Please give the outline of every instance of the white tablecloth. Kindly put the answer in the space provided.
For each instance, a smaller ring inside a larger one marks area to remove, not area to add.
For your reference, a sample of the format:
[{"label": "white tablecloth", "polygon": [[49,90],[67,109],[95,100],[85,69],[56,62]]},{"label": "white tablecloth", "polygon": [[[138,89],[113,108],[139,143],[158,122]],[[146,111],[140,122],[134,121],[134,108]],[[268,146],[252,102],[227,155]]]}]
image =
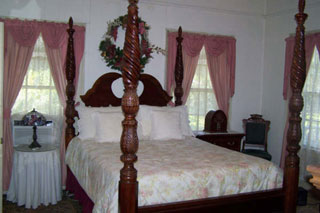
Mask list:
[{"label": "white tablecloth", "polygon": [[20,145],[19,147],[15,147],[13,165],[11,180],[7,196],[7,200],[14,202],[17,202],[18,206],[25,205],[25,208],[37,208],[40,204],[48,205],[49,203],[56,204],[61,198],[61,171],[59,153],[57,148],[49,144],[43,144],[41,148],[37,150],[30,150],[27,146],[29,145]]}]

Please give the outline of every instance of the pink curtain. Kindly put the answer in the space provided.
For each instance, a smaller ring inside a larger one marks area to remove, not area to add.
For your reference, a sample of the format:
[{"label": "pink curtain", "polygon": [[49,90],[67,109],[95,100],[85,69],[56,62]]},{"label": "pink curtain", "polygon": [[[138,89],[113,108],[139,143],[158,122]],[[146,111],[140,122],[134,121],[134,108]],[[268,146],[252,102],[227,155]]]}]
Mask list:
[{"label": "pink curtain", "polygon": [[3,88],[3,135],[4,139],[3,150],[3,190],[7,191],[9,187],[11,175],[12,165],[13,144],[10,121],[11,110],[20,90],[31,59],[35,43],[40,34],[40,30],[38,22],[32,21],[11,20],[7,19],[4,20],[5,40],[4,65]]},{"label": "pink curtain", "polygon": [[185,104],[187,100],[191,87],[193,79],[195,73],[199,58],[201,49],[202,49],[206,36],[204,35],[189,33],[183,33],[183,39],[184,37],[182,48],[183,56],[184,76],[182,85],[184,93],[182,99],[183,104]]},{"label": "pink curtain", "polygon": [[[184,94],[182,98],[183,104],[185,104],[189,94],[201,50],[204,44],[207,54],[207,58],[211,81],[213,86],[219,107],[221,109],[228,115],[229,103],[229,99],[233,96],[235,88],[235,47],[236,41],[233,37],[212,36],[190,33],[183,33],[183,52],[184,74],[183,84]],[[172,94],[172,90],[175,84],[174,79],[174,73],[177,41],[176,43],[177,32],[170,32],[168,35],[167,81],[167,89],[168,93]]]},{"label": "pink curtain", "polygon": [[168,45],[167,50],[168,48],[167,56],[168,54],[167,61],[167,70],[166,83],[167,81],[166,88],[167,92],[171,95],[172,93],[172,89],[175,85],[174,78],[174,73],[176,57],[177,43],[176,38],[178,35],[178,33],[176,32],[168,32],[167,39],[168,37]]},{"label": "pink curtain", "polygon": [[[4,68],[3,113],[4,117],[3,126],[4,141],[3,154],[3,190],[7,190],[10,183],[12,164],[12,159],[13,147],[10,120],[11,109],[20,90],[31,59],[33,50],[35,43],[39,36],[40,32],[42,33],[45,45],[51,71],[58,94],[62,105],[65,109],[66,103],[66,97],[65,93],[66,83],[66,78],[64,73],[66,60],[66,52],[68,35],[66,31],[69,25],[48,22],[26,21],[4,19],[5,29],[5,57]],[[74,26],[75,31],[74,36],[75,59],[76,65],[75,83],[76,89],[78,80],[80,63],[84,52],[84,38],[85,28],[80,26]],[[62,170],[62,183],[65,184],[66,176],[66,167],[64,161],[65,152],[64,137],[64,127],[63,130],[60,151]]]},{"label": "pink curtain", "polygon": [[[66,30],[68,29],[68,25],[59,23],[44,23],[42,26],[42,34],[50,67],[51,72],[60,101],[65,111],[67,96],[66,98],[65,90],[67,83],[65,72],[64,73],[66,62],[66,56],[68,40],[68,34]],[[84,52],[84,38],[85,28],[78,26],[74,26],[75,30],[74,37],[74,41],[76,70],[74,83],[76,89],[78,80],[80,63]],[[62,136],[60,146],[60,154],[62,173],[62,183],[64,186],[66,182],[66,178],[65,151],[65,122],[62,131]]]},{"label": "pink curtain", "polygon": [[224,111],[226,115],[228,115],[229,109],[229,99],[233,96],[235,88],[235,46],[236,40],[230,37],[212,36],[207,36],[205,42],[204,42],[209,70],[211,82],[216,96],[218,105],[220,109]]},{"label": "pink curtain", "polygon": [[[283,96],[284,100],[287,100],[287,95],[288,91],[290,88],[289,81],[290,83],[290,71],[292,63],[295,39],[295,38],[296,37],[292,36],[285,39],[286,43],[285,60],[284,80],[283,89]],[[314,49],[316,46],[319,51],[320,47],[320,33],[314,33],[316,34],[311,34],[306,36],[305,39],[306,60],[306,68],[308,72],[309,68],[311,62],[312,56]]]},{"label": "pink curtain", "polygon": [[66,24],[51,23],[47,23],[42,26],[42,35],[44,42],[46,51],[51,72],[56,89],[61,103],[65,109],[66,103],[65,104],[66,99],[65,89],[66,87],[66,78],[64,74],[64,65],[66,53],[67,34],[66,29]]},{"label": "pink curtain", "polygon": [[[286,101],[291,94],[291,89],[289,84],[290,80],[290,74],[293,57],[294,47],[295,42],[294,38],[296,37],[292,36],[285,39],[286,43],[285,62],[284,78],[283,91],[283,97]],[[320,33],[314,33],[316,34],[311,34],[306,36],[305,39],[305,44],[306,66],[306,72],[308,73],[312,58],[313,53],[315,46],[319,52],[320,48]],[[288,113],[286,122],[283,136],[282,151],[280,166],[282,168],[284,168],[285,160],[285,158],[287,154],[286,145],[287,147],[287,133],[289,125],[289,119],[288,121],[289,111]]]},{"label": "pink curtain", "polygon": [[[203,46],[205,35],[196,34],[188,33],[183,33],[182,52],[183,52],[184,76],[182,87],[183,87],[184,93],[182,99],[183,105],[186,102],[191,86],[193,78],[196,68],[201,50]],[[167,83],[166,88],[168,93],[171,94],[175,85],[174,77],[174,73],[176,58],[176,51],[177,45],[176,38],[179,34],[176,32],[168,32],[168,41],[167,74]]]},{"label": "pink curtain", "polygon": [[286,42],[285,59],[284,77],[283,90],[283,96],[284,100],[287,100],[287,95],[289,87],[289,83],[288,85],[290,78],[290,71],[292,63],[294,47],[295,40],[294,42],[294,37],[290,37],[285,40]]}]

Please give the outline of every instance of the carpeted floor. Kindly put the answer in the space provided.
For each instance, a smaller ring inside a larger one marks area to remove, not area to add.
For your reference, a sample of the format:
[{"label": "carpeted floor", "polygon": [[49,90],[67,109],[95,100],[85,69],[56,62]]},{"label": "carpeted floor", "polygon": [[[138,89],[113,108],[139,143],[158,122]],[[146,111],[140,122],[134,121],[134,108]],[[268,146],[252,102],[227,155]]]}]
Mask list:
[{"label": "carpeted floor", "polygon": [[25,206],[17,206],[16,204],[6,200],[6,196],[4,194],[3,199],[3,213],[18,213],[22,212],[31,213],[81,213],[82,211],[81,207],[77,201],[70,198],[64,193],[63,192],[63,196],[61,201],[60,201],[55,205],[50,205],[46,206],[42,205],[35,209],[27,209],[23,207]]},{"label": "carpeted floor", "polygon": [[[3,212],[6,213],[18,213],[22,212],[31,213],[79,213],[82,211],[80,206],[78,202],[72,199],[65,195],[65,192],[62,199],[57,205],[40,206],[36,209],[27,209],[23,207],[25,206],[17,206],[16,204],[6,200],[6,196],[4,194],[3,199]],[[297,213],[319,213],[319,206],[320,200],[316,199],[311,193],[308,193],[308,202],[307,200],[308,205],[304,206],[298,206],[297,209]]]},{"label": "carpeted floor", "polygon": [[297,213],[318,213],[320,212],[319,210],[320,200],[315,197],[314,197],[312,193],[308,193],[307,204],[306,206],[298,206],[297,209]]}]

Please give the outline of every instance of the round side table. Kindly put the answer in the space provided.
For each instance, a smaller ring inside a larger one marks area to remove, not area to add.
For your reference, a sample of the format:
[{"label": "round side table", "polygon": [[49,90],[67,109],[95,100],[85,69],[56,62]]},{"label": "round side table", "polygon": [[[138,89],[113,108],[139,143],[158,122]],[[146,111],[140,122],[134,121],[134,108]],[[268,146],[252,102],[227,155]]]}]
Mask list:
[{"label": "round side table", "polygon": [[27,144],[23,144],[14,148],[14,155],[12,173],[9,189],[7,195],[7,200],[14,202],[19,206],[25,205],[25,208],[37,208],[40,204],[48,205],[49,203],[54,204],[61,200],[62,189],[61,184],[61,171],[59,149],[55,146],[51,144],[42,144],[41,148],[35,149],[33,150],[29,148]]}]

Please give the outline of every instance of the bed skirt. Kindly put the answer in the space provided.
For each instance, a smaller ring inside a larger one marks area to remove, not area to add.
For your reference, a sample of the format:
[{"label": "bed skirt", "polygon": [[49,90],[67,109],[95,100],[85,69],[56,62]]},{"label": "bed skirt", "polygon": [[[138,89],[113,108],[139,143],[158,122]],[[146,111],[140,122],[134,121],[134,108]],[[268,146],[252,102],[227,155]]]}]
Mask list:
[{"label": "bed skirt", "polygon": [[71,170],[67,166],[67,175],[66,190],[74,194],[74,199],[78,200],[82,207],[82,212],[85,213],[91,213],[93,209],[94,205],[94,203],[93,202],[82,188],[80,184],[78,182],[76,178],[73,174]]}]

